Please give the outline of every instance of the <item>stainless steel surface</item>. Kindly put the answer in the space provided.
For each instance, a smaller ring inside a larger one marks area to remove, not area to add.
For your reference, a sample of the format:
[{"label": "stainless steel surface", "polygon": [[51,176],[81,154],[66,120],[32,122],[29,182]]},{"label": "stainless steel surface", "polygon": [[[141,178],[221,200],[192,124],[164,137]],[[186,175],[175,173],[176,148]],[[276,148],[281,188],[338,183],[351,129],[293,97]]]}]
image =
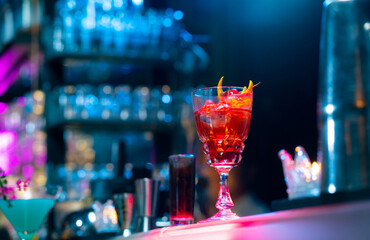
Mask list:
[{"label": "stainless steel surface", "polygon": [[137,216],[136,227],[135,232],[146,232],[150,230],[155,228],[155,220],[156,212],[158,197],[158,191],[159,181],[147,178],[139,179],[135,181],[136,194],[137,208]]},{"label": "stainless steel surface", "polygon": [[114,194],[113,197],[114,203],[116,210],[118,218],[118,222],[123,236],[128,236],[132,234],[133,220],[133,194],[131,193],[120,193],[118,194]]},{"label": "stainless steel surface", "polygon": [[135,232],[146,232],[150,231],[150,230],[155,228],[155,219],[153,217],[143,216],[142,217],[138,217],[137,222],[137,226]]},{"label": "stainless steel surface", "polygon": [[370,1],[350,0],[345,1],[335,0],[327,0],[324,4],[321,39],[320,74],[319,99],[319,126],[321,133],[319,147],[322,152],[322,193],[333,193],[339,191],[348,191],[369,188],[370,182],[370,113],[368,103],[370,92]]}]

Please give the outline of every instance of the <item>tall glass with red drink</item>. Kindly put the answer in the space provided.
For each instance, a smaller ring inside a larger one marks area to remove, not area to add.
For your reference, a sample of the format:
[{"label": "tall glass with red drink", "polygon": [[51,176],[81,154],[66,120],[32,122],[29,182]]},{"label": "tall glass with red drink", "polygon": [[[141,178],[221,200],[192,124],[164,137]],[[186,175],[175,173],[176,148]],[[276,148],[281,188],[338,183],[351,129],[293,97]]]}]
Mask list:
[{"label": "tall glass with red drink", "polygon": [[179,154],[177,155],[171,155],[169,158],[170,182],[170,219],[171,225],[181,225],[194,223],[194,218],[193,214],[194,210],[195,188],[195,162],[194,155],[190,154]]},{"label": "tall glass with red drink", "polygon": [[216,206],[219,210],[215,215],[203,221],[210,221],[232,219],[239,217],[230,210],[234,205],[229,193],[228,182],[228,176],[231,169],[240,163],[242,151],[244,150],[244,142],[248,136],[249,129],[252,110],[253,92],[253,84],[247,88],[235,87],[212,87],[197,90],[193,92],[193,107],[196,125],[199,137],[203,145],[203,150],[206,154],[208,158],[208,164],[216,169],[220,176],[220,187],[219,194]]}]

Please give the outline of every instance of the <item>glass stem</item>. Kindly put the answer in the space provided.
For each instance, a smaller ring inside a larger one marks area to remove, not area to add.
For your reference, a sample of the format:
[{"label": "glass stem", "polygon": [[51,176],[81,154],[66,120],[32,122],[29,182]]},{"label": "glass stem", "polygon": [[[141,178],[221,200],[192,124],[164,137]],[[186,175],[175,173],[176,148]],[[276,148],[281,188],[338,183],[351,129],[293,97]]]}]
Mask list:
[{"label": "glass stem", "polygon": [[221,169],[217,169],[218,172],[220,177],[220,185],[218,199],[215,206],[217,206],[215,207],[221,211],[224,210],[231,209],[234,205],[229,192],[228,179],[231,168],[223,168]]}]

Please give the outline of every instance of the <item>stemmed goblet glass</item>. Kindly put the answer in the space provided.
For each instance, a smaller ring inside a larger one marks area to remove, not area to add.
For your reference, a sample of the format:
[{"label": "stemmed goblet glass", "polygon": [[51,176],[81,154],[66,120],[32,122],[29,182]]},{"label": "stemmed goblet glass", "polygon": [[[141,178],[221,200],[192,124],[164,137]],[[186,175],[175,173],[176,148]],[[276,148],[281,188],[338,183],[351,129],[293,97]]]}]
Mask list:
[{"label": "stemmed goblet glass", "polygon": [[220,185],[218,198],[215,206],[219,210],[216,214],[202,222],[240,218],[235,214],[231,210],[234,205],[229,192],[228,181],[229,173],[231,169],[239,164],[242,158],[241,154],[244,149],[244,142],[248,135],[252,110],[253,93],[249,87],[247,92],[246,88],[236,87],[220,87],[212,87],[195,90],[192,94],[193,104],[193,108],[197,130],[200,140],[203,144],[203,150],[206,154],[208,159],[207,163],[219,173],[220,179]]},{"label": "stemmed goblet glass", "polygon": [[0,199],[0,209],[12,225],[20,239],[25,240],[31,240],[40,227],[49,212],[53,207],[58,196],[61,191],[61,187],[57,186],[39,187],[32,187],[30,186],[26,187],[20,186],[14,190],[15,198],[14,200],[8,200]]}]

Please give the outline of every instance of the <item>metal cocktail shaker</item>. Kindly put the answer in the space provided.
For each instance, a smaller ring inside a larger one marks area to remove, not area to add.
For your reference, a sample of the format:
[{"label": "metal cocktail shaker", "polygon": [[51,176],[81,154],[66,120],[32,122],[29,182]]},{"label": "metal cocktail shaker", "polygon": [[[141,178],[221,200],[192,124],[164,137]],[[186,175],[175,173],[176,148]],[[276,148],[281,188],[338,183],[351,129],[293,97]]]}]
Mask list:
[{"label": "metal cocktail shaker", "polygon": [[133,208],[133,194],[131,193],[119,193],[113,195],[114,204],[115,206],[118,218],[118,222],[121,230],[124,237],[130,236],[132,233]]},{"label": "metal cocktail shaker", "polygon": [[158,198],[158,193],[159,181],[147,178],[142,178],[144,179],[139,179],[135,181],[136,196],[137,206],[137,219],[136,228],[135,232],[146,232],[150,230],[155,228],[155,220]]},{"label": "metal cocktail shaker", "polygon": [[319,128],[321,132],[319,143],[319,149],[322,153],[322,193],[334,193],[338,191],[349,191],[369,188],[370,184],[370,109],[368,103],[370,93],[370,0],[325,0],[324,5],[321,37],[320,62],[319,109]]}]

